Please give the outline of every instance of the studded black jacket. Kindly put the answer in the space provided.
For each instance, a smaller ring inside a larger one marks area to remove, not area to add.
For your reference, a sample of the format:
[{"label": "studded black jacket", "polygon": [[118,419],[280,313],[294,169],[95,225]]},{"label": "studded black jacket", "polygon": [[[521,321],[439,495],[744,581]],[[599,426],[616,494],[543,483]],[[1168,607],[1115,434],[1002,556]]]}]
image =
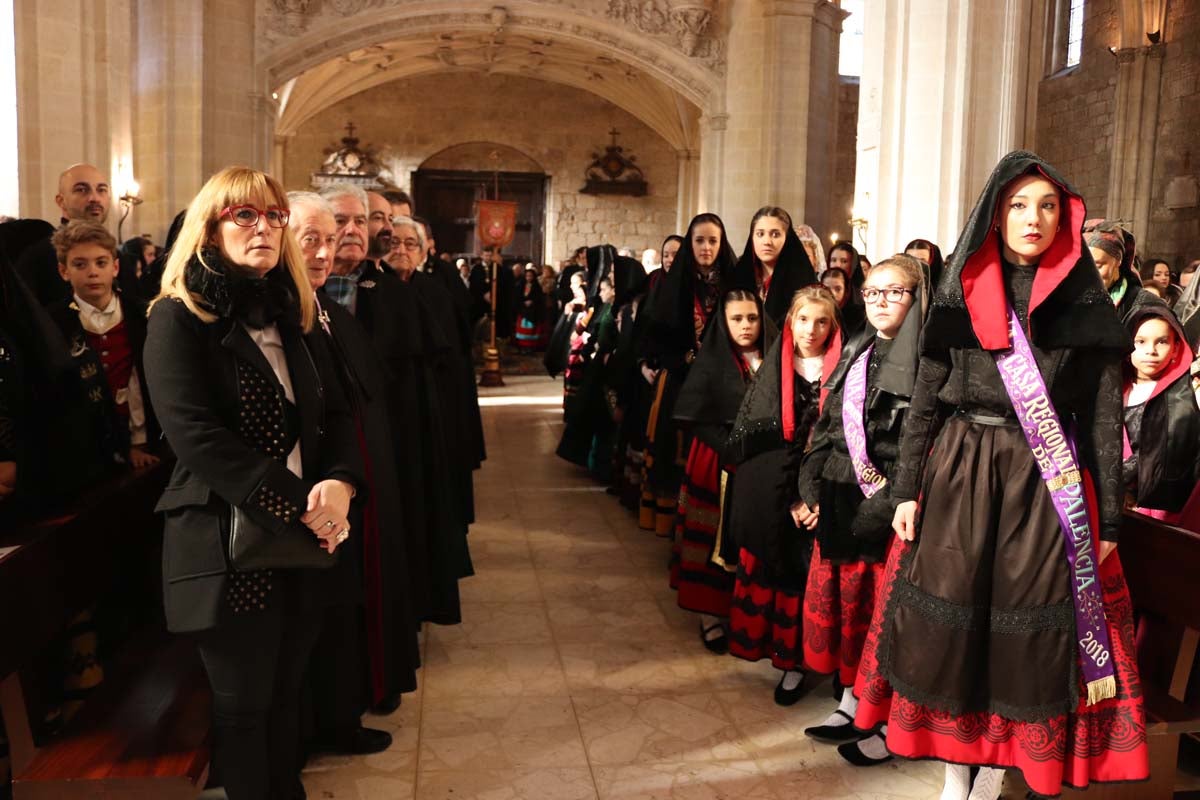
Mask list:
[{"label": "studded black jacket", "polygon": [[[178,459],[170,482],[156,508],[165,514],[163,568],[165,610],[169,629],[176,632],[205,630],[217,624],[227,610],[224,600],[229,577],[225,541],[230,504],[237,505],[261,523],[277,530],[296,523],[305,510],[308,491],[319,480],[335,478],[352,483],[361,495],[365,490],[353,419],[325,347],[294,324],[278,321],[295,398],[295,411],[287,414],[283,389],[267,361],[241,323],[228,316],[208,324],[191,313],[180,301],[167,299],[153,305],[145,351],[146,376],[163,431]],[[303,460],[302,479],[286,468],[287,433],[299,438]]]}]

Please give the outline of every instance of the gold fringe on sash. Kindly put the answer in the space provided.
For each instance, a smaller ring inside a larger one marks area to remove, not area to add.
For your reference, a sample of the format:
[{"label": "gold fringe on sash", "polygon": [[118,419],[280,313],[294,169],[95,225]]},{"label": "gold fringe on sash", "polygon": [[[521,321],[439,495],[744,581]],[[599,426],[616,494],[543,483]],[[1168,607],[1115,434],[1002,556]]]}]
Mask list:
[{"label": "gold fringe on sash", "polygon": [[1116,685],[1115,676],[1110,675],[1101,679],[1087,683],[1087,690],[1088,694],[1087,705],[1094,705],[1105,699],[1111,699],[1116,697]]}]

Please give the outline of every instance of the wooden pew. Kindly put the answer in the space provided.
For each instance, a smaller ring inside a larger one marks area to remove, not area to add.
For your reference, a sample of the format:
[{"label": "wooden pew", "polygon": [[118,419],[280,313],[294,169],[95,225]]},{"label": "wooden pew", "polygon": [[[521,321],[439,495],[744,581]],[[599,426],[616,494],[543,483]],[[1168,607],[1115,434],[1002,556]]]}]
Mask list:
[{"label": "wooden pew", "polygon": [[1138,662],[1145,704],[1151,775],[1149,783],[1097,785],[1085,792],[1065,791],[1063,797],[1085,797],[1089,800],[1170,800],[1175,797],[1175,782],[1180,736],[1200,732],[1200,707],[1187,702],[1188,686],[1200,641],[1200,592],[1196,591],[1200,557],[1200,535],[1164,524],[1139,514],[1127,511],[1118,548],[1135,611]]},{"label": "wooden pew", "polygon": [[62,735],[38,749],[34,748],[19,671],[58,638],[74,615],[90,607],[118,581],[128,580],[137,567],[155,569],[161,540],[161,521],[152,509],[169,477],[170,466],[162,464],[141,472],[127,474],[89,493],[61,515],[0,533],[0,547],[19,546],[0,560],[0,706],[9,740],[14,779],[14,800],[93,798],[194,798],[203,788],[207,773],[210,717],[207,687],[193,647],[185,640],[171,640],[159,629],[132,641],[106,669],[106,679]]}]

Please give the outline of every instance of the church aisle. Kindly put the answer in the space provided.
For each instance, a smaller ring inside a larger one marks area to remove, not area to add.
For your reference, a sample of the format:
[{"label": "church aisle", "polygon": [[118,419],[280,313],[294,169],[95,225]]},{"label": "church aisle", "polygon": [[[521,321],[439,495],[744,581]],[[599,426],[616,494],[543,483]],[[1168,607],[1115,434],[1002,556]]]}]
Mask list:
[{"label": "church aisle", "polygon": [[[775,707],[771,697],[778,675],[770,666],[709,654],[699,643],[694,616],[678,609],[665,577],[669,543],[637,528],[635,518],[578,469],[553,456],[562,427],[560,383],[549,379],[513,377],[504,389],[482,392],[489,458],[476,480],[480,518],[469,537],[477,574],[463,583],[463,626],[427,627],[420,693],[405,696],[401,709],[389,718],[366,717],[365,724],[390,730],[396,739],[391,750],[374,756],[314,758],[303,778],[312,800],[599,800],[733,799],[922,800],[939,797],[944,772],[940,764],[895,762],[871,769],[849,768],[833,749],[803,737],[804,727],[820,723],[834,707],[827,681],[793,708]],[[1010,776],[1005,797],[1023,797],[1015,776]]]}]

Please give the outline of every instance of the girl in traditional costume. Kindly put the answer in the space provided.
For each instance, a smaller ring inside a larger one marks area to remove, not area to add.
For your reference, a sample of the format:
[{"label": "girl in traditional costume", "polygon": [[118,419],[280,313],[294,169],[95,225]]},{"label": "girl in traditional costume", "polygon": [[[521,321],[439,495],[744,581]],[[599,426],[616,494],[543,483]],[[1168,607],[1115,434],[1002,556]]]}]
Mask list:
[{"label": "girl in traditional costume", "polygon": [[647,486],[656,502],[654,531],[662,537],[673,535],[680,487],[691,443],[690,435],[674,423],[675,401],[717,308],[720,292],[737,262],[718,215],[705,213],[693,218],[681,247],[669,272],[652,288],[653,298],[643,350],[645,367],[656,372],[655,393],[646,434],[651,442],[646,458]]},{"label": "girl in traditional costume", "polygon": [[[886,749],[896,756],[947,762],[944,800],[996,800],[1005,769],[1017,768],[1034,793],[1051,796],[1095,782],[1144,780],[1148,775],[1144,715],[1134,654],[1131,606],[1115,547],[1121,523],[1121,369],[1130,348],[1129,335],[1120,324],[1080,235],[1085,216],[1083,200],[1058,172],[1031,152],[1013,152],[1001,159],[963,230],[931,306],[922,338],[920,363],[892,485],[898,541],[892,547],[854,690],[859,702],[854,723],[863,730],[885,730]],[[842,746],[859,764],[886,755],[876,741]]]},{"label": "girl in traditional costume", "polygon": [[767,344],[774,339],[776,328],[764,315],[763,305],[752,289],[734,289],[725,293],[708,329],[698,355],[678,396],[674,418],[693,435],[680,497],[670,572],[670,586],[677,591],[679,607],[700,614],[700,637],[706,648],[720,654],[728,651],[726,631],[735,576],[720,563],[714,563],[720,514],[721,472],[720,457],[749,383],[761,365]]},{"label": "girl in traditional costume", "polygon": [[804,677],[801,647],[801,609],[813,537],[800,527],[796,474],[813,424],[817,418],[824,386],[837,363],[841,345],[836,302],[827,288],[815,284],[796,292],[779,338],[767,351],[763,366],[741,404],[723,459],[735,469],[731,490],[727,493],[728,515],[719,553],[724,563],[737,565],[730,619],[729,648],[734,655],[753,661],[768,658],[782,674],[774,696],[779,705],[791,705],[801,698]]},{"label": "girl in traditional costume", "polygon": [[546,307],[543,291],[538,280],[538,273],[531,266],[526,268],[522,285],[517,290],[519,294],[516,321],[515,339],[518,349],[523,352],[534,352],[545,348],[548,335],[545,325]]},{"label": "girl in traditional costume", "polygon": [[741,287],[754,287],[765,306],[766,314],[776,326],[781,325],[797,290],[816,281],[814,268],[802,243],[794,230],[790,216],[781,208],[767,206],[756,211],[751,220],[750,233],[740,259],[733,273],[731,284]]},{"label": "girl in traditional costume", "polygon": [[1130,504],[1139,512],[1178,525],[1180,513],[1189,502],[1200,479],[1200,412],[1190,375],[1193,353],[1186,340],[1182,326],[1170,309],[1159,305],[1147,305],[1132,313],[1126,324],[1134,339],[1134,348],[1126,374],[1124,390],[1124,481]]},{"label": "girl in traditional costume", "polygon": [[[898,255],[876,264],[864,281],[862,292],[867,318],[867,329],[844,347],[839,365],[829,382],[830,391],[799,473],[800,512],[816,535],[804,601],[803,622],[803,652],[807,670],[833,675],[838,688],[853,686],[892,535],[893,509],[889,479],[897,460],[902,423],[913,391],[918,358],[918,343],[926,305],[923,263],[910,256]],[[839,706],[822,724],[805,730],[805,734],[820,741],[839,744],[862,738],[852,724],[857,703],[852,692],[843,690]]]}]

